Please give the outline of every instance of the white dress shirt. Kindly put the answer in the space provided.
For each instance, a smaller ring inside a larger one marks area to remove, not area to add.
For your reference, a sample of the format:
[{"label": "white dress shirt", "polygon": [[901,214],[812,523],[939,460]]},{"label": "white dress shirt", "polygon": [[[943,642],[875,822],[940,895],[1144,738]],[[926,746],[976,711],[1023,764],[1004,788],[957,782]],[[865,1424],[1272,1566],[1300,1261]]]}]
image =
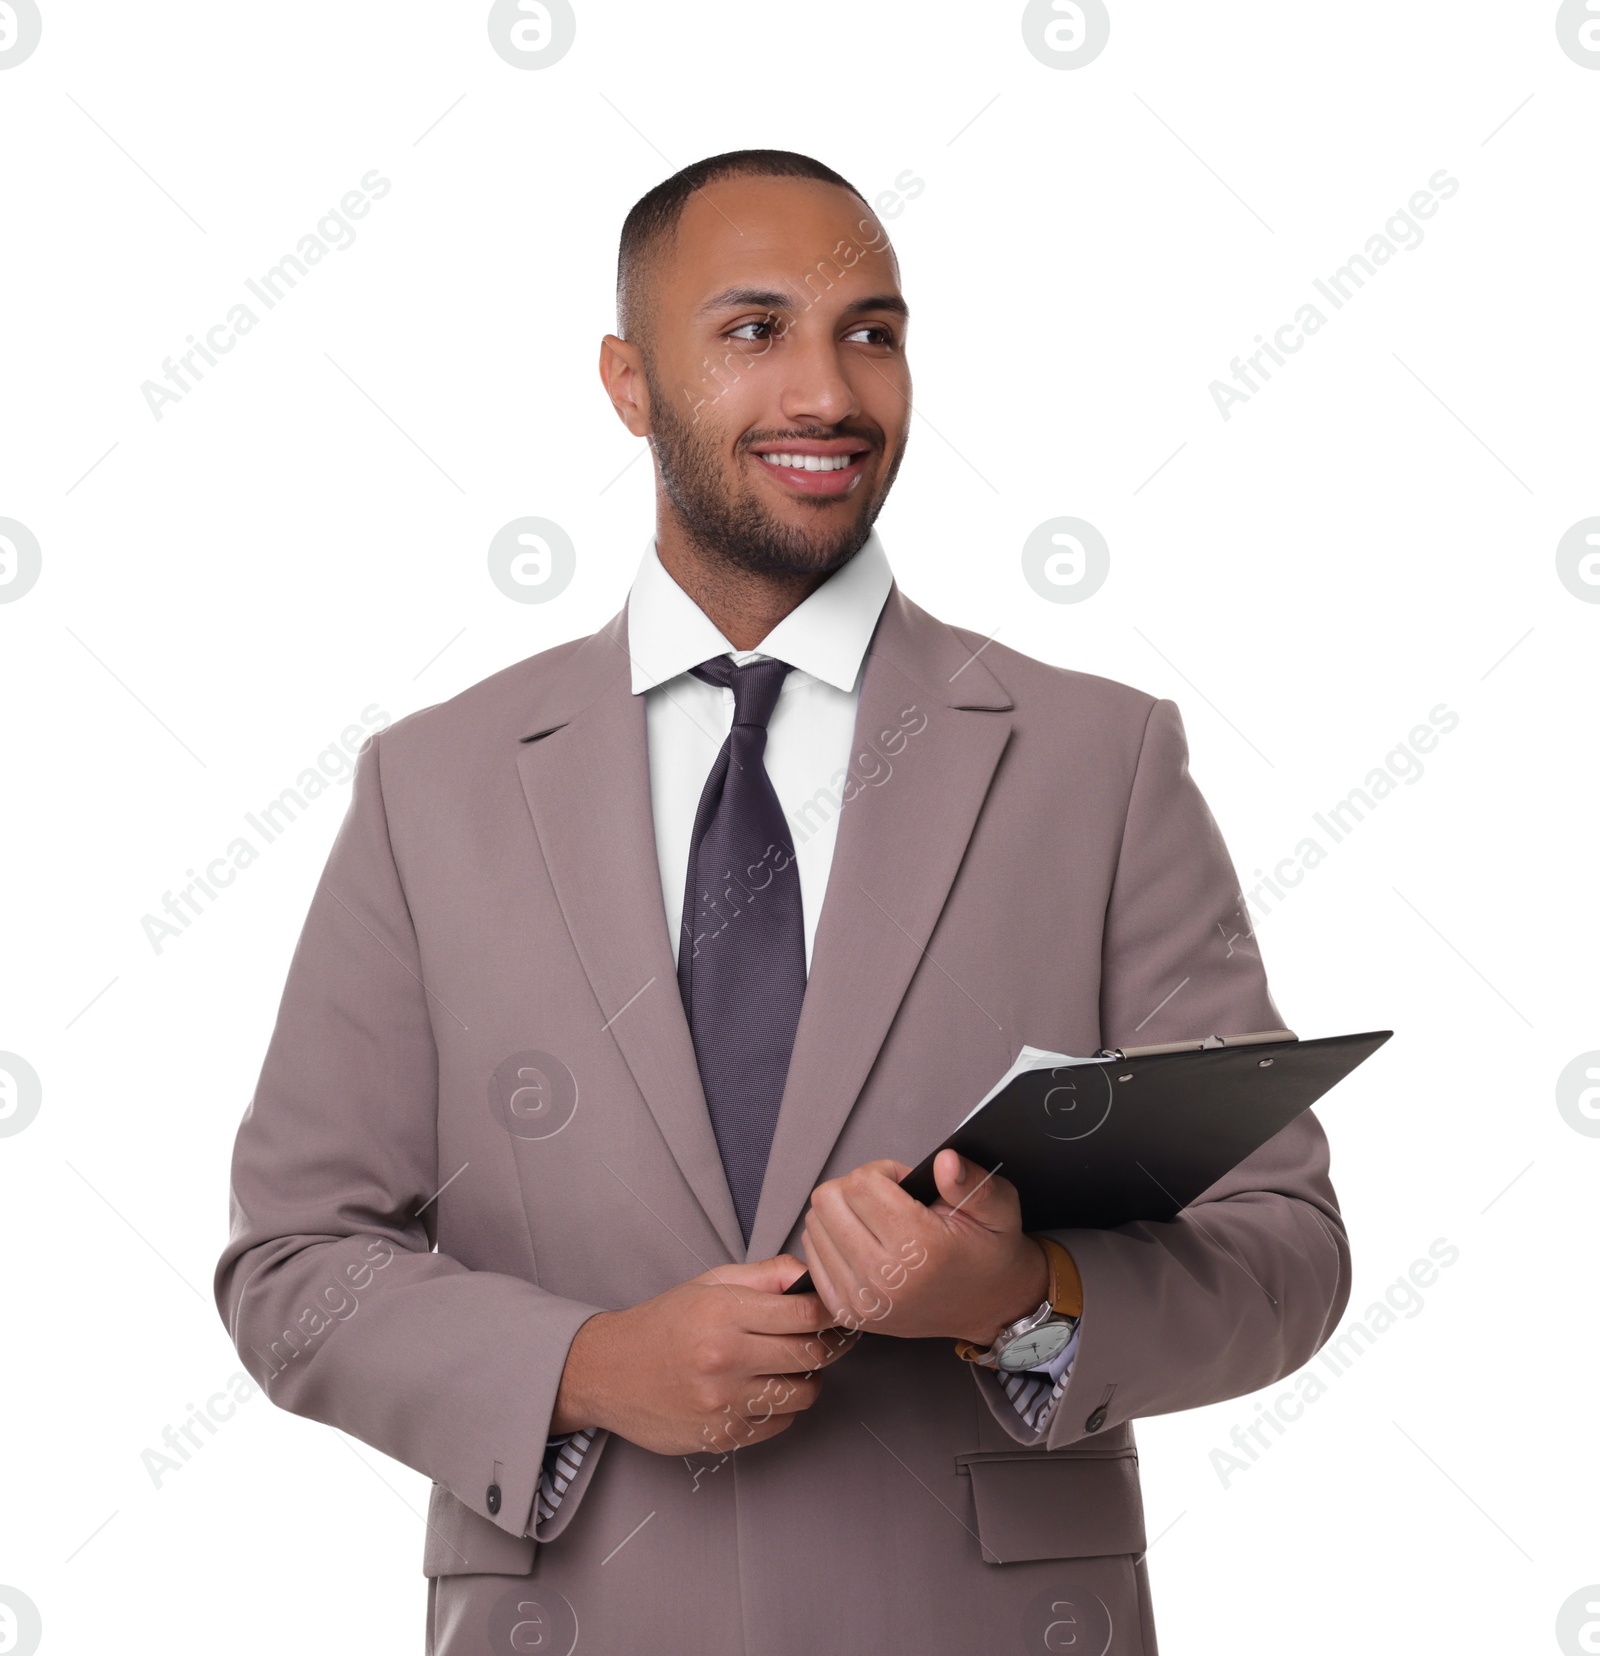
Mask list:
[{"label": "white dress shirt", "polygon": [[768,724],[765,765],[793,838],[801,892],[807,970],[832,860],[843,786],[849,769],[862,663],[893,578],[875,530],[856,556],[778,623],[757,650],[735,650],[715,625],[663,567],[650,540],[628,599],[628,642],[633,693],[645,695],[652,808],[666,918],[676,962],[693,827],[702,790],[733,722],[733,690],[698,679],[688,669],[725,654],[740,665],[775,658],[791,664]]},{"label": "white dress shirt", "polygon": [[[800,883],[807,971],[833,856],[843,787],[850,767],[863,659],[892,584],[891,570],[875,529],[855,556],[777,624],[756,650],[736,650],[660,562],[651,537],[628,598],[628,641],[632,691],[645,697],[648,757],[657,858],[673,957],[677,959],[690,848],[700,795],[733,722],[733,690],[698,679],[688,669],[724,654],[740,664],[775,658],[791,664],[768,724],[765,765],[793,838]],[[1040,1433],[1065,1386],[1079,1345],[1076,1331],[1067,1347],[1045,1368],[999,1378],[1025,1422]],[[594,1438],[593,1429],[549,1439],[535,1507],[536,1525],[553,1516]]]}]

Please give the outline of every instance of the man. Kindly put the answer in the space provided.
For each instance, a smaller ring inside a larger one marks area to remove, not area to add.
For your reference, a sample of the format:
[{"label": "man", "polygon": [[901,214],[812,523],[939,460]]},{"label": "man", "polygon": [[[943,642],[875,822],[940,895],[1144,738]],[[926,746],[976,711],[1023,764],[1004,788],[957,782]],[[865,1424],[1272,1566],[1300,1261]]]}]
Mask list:
[{"label": "man", "polygon": [[[1349,1258],[1319,1123],[1307,1112],[1171,1222],[1024,1236],[1008,1180],[942,1155],[935,1208],[915,1204],[895,1181],[982,1096],[1024,1043],[1069,1052],[1280,1027],[1224,843],[1191,777],[1177,706],[1108,680],[1047,666],[926,614],[897,590],[873,527],[904,453],[911,411],[906,306],[889,240],[859,194],[826,166],[786,152],[748,151],[699,162],[652,191],[628,215],[619,260],[619,335],[604,339],[600,373],[621,420],[653,446],[657,526],[624,610],[598,633],[540,654],[386,730],[362,752],[352,800],[292,964],[276,1030],[234,1154],[232,1237],[217,1270],[217,1300],[246,1365],[282,1407],[334,1424],[429,1475],[430,1652],[569,1651],[737,1653],[1155,1651],[1132,1420],[1250,1392],[1303,1365],[1333,1330],[1349,1293]],[[808,1264],[815,1290],[784,1295]]]}]

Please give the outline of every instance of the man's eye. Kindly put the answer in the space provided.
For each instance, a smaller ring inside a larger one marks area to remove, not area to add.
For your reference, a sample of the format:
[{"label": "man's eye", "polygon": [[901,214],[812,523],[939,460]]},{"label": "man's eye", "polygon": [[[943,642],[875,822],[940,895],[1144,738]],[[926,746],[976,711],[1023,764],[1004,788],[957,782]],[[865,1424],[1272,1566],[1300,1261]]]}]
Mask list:
[{"label": "man's eye", "polygon": [[845,337],[854,340],[863,335],[873,335],[878,336],[863,342],[878,345],[893,345],[895,342],[892,330],[882,325],[868,325],[854,331]]},{"label": "man's eye", "polygon": [[758,340],[770,337],[780,330],[780,325],[774,317],[742,324],[730,331],[728,337],[735,339]]}]

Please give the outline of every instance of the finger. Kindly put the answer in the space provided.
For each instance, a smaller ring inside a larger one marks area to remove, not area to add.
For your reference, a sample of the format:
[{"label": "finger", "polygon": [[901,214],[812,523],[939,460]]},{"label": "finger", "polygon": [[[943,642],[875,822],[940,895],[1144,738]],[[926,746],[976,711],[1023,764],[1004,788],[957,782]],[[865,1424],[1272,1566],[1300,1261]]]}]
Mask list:
[{"label": "finger", "polygon": [[[874,1255],[886,1254],[914,1225],[921,1205],[887,1176],[868,1167],[819,1187],[813,1196],[812,1212],[824,1218],[836,1243],[856,1257],[864,1268],[870,1269]],[[871,1238],[870,1249],[864,1238]]]},{"label": "finger", "polygon": [[805,1252],[811,1263],[812,1277],[822,1304],[829,1310],[832,1318],[838,1318],[846,1306],[850,1280],[839,1260],[837,1250],[825,1242],[819,1218],[814,1213],[807,1219],[804,1231]]},{"label": "finger", "polygon": [[806,1223],[807,1253],[819,1262],[835,1295],[827,1304],[835,1311],[848,1306],[860,1285],[863,1273],[862,1263],[848,1238],[840,1235],[848,1226],[858,1246],[863,1240],[872,1252],[879,1250],[876,1240],[847,1205],[831,1216],[819,1207],[813,1209]]},{"label": "finger", "polygon": [[766,1374],[753,1377],[734,1407],[747,1418],[769,1418],[774,1415],[799,1413],[812,1406],[820,1398],[823,1382],[818,1376],[803,1374]]},{"label": "finger", "polygon": [[833,1316],[841,1303],[839,1286],[835,1282],[819,1251],[814,1213],[808,1213],[802,1232],[802,1246],[808,1261],[813,1287],[821,1304]]},{"label": "finger", "polygon": [[879,1158],[860,1165],[854,1172],[871,1172],[880,1174],[889,1179],[897,1182],[911,1171],[909,1165],[891,1158]]},{"label": "finger", "polygon": [[[834,1323],[808,1338],[808,1349],[815,1343],[820,1343],[827,1353],[827,1361],[832,1362],[853,1348],[862,1330],[859,1318],[843,1324]],[[808,1222],[802,1233],[802,1244],[810,1265],[810,1270],[816,1293],[824,1307],[842,1305],[836,1286],[818,1255]]]},{"label": "finger", "polygon": [[774,1257],[770,1264],[780,1268],[779,1275],[784,1287],[779,1291],[786,1291],[806,1270],[805,1262],[795,1255],[786,1252]]},{"label": "finger", "polygon": [[1017,1205],[1014,1186],[997,1172],[988,1170],[950,1150],[944,1150],[935,1158],[934,1177],[942,1199],[952,1211],[959,1210],[976,1221],[994,1228],[1005,1228],[1014,1223]]},{"label": "finger", "polygon": [[803,1232],[803,1246],[808,1261],[815,1293],[824,1309],[840,1305],[837,1286],[819,1256],[809,1214]]},{"label": "finger", "polygon": [[823,1329],[795,1334],[757,1334],[746,1336],[737,1349],[733,1361],[738,1369],[752,1375],[813,1373],[829,1366],[849,1349],[852,1342],[847,1331],[842,1331],[831,1320]]},{"label": "finger", "polygon": [[[824,1221],[815,1216],[808,1226],[808,1252],[821,1262],[834,1294],[826,1301],[839,1323],[854,1330],[880,1319],[888,1307],[889,1297],[883,1288],[859,1262],[838,1243]],[[877,1244],[872,1242],[873,1254],[877,1253]]]},{"label": "finger", "polygon": [[836,1324],[821,1331],[814,1337],[828,1354],[826,1360],[829,1364],[848,1354],[859,1340],[862,1329]]},{"label": "finger", "polygon": [[813,1404],[820,1394],[821,1382],[812,1378],[775,1375],[752,1377],[746,1386],[734,1394],[734,1399],[706,1421],[701,1430],[705,1450],[727,1452],[768,1436],[777,1422],[786,1422]]},{"label": "finger", "polygon": [[[890,1200],[884,1193],[899,1192],[898,1179],[910,1171],[906,1164],[887,1158],[881,1158],[861,1165],[847,1173],[825,1182],[813,1190],[809,1212],[817,1207],[818,1203],[829,1204],[841,1201],[858,1208],[863,1207],[869,1197],[875,1195]],[[904,1196],[905,1201],[915,1200]]]},{"label": "finger", "polygon": [[936,1155],[933,1168],[935,1183],[943,1196],[954,1187],[960,1187],[965,1194],[971,1188],[967,1183],[967,1170],[971,1164],[955,1150],[946,1148]]},{"label": "finger", "polygon": [[737,1305],[728,1306],[733,1324],[749,1334],[800,1337],[817,1333],[831,1325],[832,1319],[829,1309],[813,1285],[813,1291],[794,1295],[780,1294],[743,1295]]}]

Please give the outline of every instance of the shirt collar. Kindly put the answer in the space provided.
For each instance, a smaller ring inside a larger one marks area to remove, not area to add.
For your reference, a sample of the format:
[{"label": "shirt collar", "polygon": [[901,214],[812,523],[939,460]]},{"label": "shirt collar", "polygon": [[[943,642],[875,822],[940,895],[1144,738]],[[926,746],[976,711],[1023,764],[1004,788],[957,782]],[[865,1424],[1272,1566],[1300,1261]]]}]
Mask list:
[{"label": "shirt collar", "polygon": [[643,692],[715,656],[732,653],[744,660],[770,655],[847,693],[855,688],[863,658],[893,581],[889,564],[875,529],[858,552],[773,628],[755,652],[736,652],[717,627],[659,562],[654,536],[649,540],[628,599],[628,644],[633,694]]}]

